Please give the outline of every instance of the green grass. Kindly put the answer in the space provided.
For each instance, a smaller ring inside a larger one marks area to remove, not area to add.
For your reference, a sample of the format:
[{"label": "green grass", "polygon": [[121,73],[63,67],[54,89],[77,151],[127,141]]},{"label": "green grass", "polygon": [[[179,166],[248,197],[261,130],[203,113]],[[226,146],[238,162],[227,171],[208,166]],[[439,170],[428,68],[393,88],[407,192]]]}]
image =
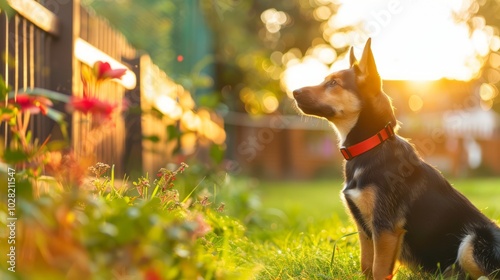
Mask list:
[{"label": "green grass", "polygon": [[[249,230],[250,248],[246,248],[250,252],[249,262],[253,262],[259,269],[256,279],[364,279],[359,270],[359,247],[357,235],[348,235],[357,232],[345,211],[339,195],[342,185],[341,179],[310,182],[305,181],[283,182],[261,182],[258,188],[262,202],[262,220],[255,226],[250,226]],[[500,179],[489,179],[463,179],[451,180],[452,184],[463,193],[480,209],[487,215],[496,220],[500,220]],[[399,279],[419,279],[436,278],[429,275],[416,274],[402,267],[398,272]],[[332,262],[332,254],[335,246],[335,254]]]},{"label": "green grass", "polygon": [[[343,182],[341,178],[338,179],[313,181],[263,181],[259,186],[262,201],[265,208],[272,208],[285,209],[294,213],[300,212],[304,215],[315,219],[328,217],[332,215],[336,215],[344,220],[348,217],[344,210],[340,197],[340,192],[343,186]],[[450,180],[453,186],[465,195],[477,207],[487,215],[496,219],[500,218],[500,178],[476,178],[472,179],[458,179]]]},{"label": "green grass", "polygon": [[473,204],[489,217],[494,219],[500,221],[500,178],[483,178],[481,179],[471,179],[453,180],[451,181],[454,186],[467,197],[471,200]]},{"label": "green grass", "polygon": [[261,182],[259,189],[261,193],[261,198],[264,208],[271,208],[284,209],[288,213],[301,216],[307,219],[321,219],[328,218],[332,216],[336,216],[342,220],[346,220],[348,216],[344,210],[344,207],[340,197],[340,192],[343,186],[343,182],[341,178],[340,179],[313,181],[297,181],[289,182],[285,181],[273,182]]}]

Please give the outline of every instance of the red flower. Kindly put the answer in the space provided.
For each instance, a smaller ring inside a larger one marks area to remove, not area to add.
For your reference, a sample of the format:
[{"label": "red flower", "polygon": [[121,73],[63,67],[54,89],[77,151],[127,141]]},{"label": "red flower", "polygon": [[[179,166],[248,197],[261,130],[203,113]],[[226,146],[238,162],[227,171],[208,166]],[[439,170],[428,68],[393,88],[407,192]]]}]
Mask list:
[{"label": "red flower", "polygon": [[81,98],[77,97],[72,97],[71,101],[67,105],[66,109],[70,112],[76,111],[80,112],[84,114],[88,114],[89,113],[98,115],[109,119],[114,111],[119,105],[104,101],[94,97],[85,97]]},{"label": "red flower", "polygon": [[93,65],[93,70],[94,74],[98,81],[102,81],[103,80],[116,78],[119,79],[125,74],[127,70],[125,69],[112,69],[109,63],[107,62],[98,61]]},{"label": "red flower", "polygon": [[159,273],[153,268],[150,268],[144,272],[144,280],[161,280],[163,279]]},{"label": "red flower", "polygon": [[41,113],[45,115],[47,114],[48,107],[52,106],[53,104],[48,98],[40,96],[36,96],[25,94],[19,94],[15,99],[13,98],[9,100],[9,103],[13,104],[19,107],[22,111],[26,111],[35,114]]}]

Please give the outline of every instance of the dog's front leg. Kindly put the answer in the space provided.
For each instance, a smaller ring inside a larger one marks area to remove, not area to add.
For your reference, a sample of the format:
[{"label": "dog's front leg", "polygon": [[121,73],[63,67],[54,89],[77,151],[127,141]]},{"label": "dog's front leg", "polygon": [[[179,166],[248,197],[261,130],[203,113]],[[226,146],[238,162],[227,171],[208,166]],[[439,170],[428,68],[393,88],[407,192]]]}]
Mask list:
[{"label": "dog's front leg", "polygon": [[391,231],[383,231],[375,235],[373,241],[374,254],[373,271],[373,279],[378,280],[392,279],[396,262],[399,256],[404,235],[405,231],[402,229],[396,229]]},{"label": "dog's front leg", "polygon": [[367,279],[371,279],[372,277],[372,270],[374,258],[374,244],[372,238],[367,235],[361,228],[362,227],[358,227],[359,231],[359,235],[361,254],[361,268],[363,273]]}]

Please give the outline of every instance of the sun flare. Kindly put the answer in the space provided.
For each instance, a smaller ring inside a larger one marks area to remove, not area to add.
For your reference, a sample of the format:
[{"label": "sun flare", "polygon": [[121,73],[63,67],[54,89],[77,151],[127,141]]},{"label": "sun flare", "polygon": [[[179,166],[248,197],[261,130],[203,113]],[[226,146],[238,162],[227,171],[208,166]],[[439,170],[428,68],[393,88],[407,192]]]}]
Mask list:
[{"label": "sun flare", "polygon": [[[353,47],[358,60],[366,40],[372,37],[372,48],[376,59],[379,72],[384,80],[435,80],[443,78],[462,80],[470,80],[476,77],[480,70],[485,56],[491,51],[497,51],[500,47],[500,39],[494,35],[493,30],[482,22],[478,23],[472,33],[468,24],[455,19],[453,15],[468,6],[469,0],[440,1],[426,0],[419,1],[403,0],[380,0],[376,1],[360,0],[342,0],[337,14],[326,20],[328,24],[324,31],[324,37],[334,49]],[[323,79],[314,79],[315,74],[323,77],[330,72],[348,68],[348,56],[337,57],[334,50],[336,61],[332,64],[320,56],[324,52],[314,50],[319,46],[313,46],[303,56],[289,62],[282,78],[282,83],[289,93],[296,88],[313,84]],[[337,32],[341,27],[354,26],[353,31]],[[325,45],[321,45],[322,50],[326,49]]]}]

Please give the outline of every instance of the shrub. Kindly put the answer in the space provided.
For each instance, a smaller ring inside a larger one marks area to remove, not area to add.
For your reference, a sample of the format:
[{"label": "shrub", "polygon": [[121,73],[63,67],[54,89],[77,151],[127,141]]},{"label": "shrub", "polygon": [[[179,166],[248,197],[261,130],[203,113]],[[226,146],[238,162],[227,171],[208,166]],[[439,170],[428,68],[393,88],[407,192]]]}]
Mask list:
[{"label": "shrub", "polygon": [[[181,200],[172,180],[188,166],[183,164],[176,170],[160,169],[159,177],[150,184],[148,178],[142,176],[131,186],[118,186],[114,179],[108,176],[112,171],[112,167],[99,163],[89,169],[95,176],[87,187],[76,189],[54,188],[35,199],[28,193],[17,198],[18,214],[16,242],[18,263],[16,275],[22,279],[85,279],[234,279],[248,275],[249,264],[235,254],[234,250],[242,242],[247,242],[244,236],[245,227],[236,220],[220,214],[220,208],[203,201],[204,197],[195,198],[188,196]],[[19,178],[17,188],[30,188],[30,182]],[[7,216],[7,206],[1,206],[0,215]],[[8,279],[8,272],[4,272],[1,279]],[[2,254],[2,264],[7,261]]]}]

